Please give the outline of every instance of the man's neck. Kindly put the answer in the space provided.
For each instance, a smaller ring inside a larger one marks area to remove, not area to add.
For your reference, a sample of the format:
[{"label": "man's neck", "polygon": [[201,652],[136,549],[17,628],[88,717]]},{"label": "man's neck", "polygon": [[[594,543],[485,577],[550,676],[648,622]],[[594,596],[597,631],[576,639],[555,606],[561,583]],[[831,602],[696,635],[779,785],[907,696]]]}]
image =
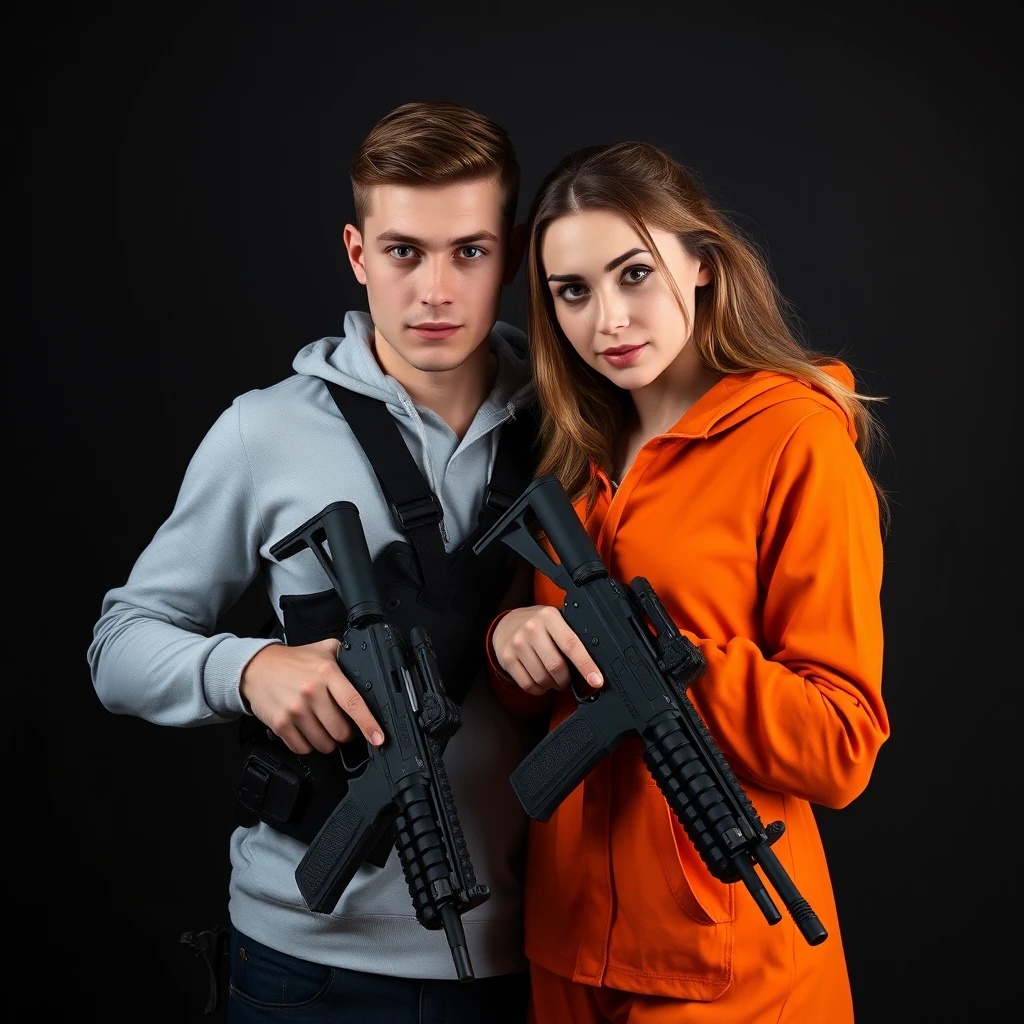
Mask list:
[{"label": "man's neck", "polygon": [[497,360],[491,351],[489,344],[485,341],[460,365],[449,370],[427,371],[418,369],[396,354],[374,328],[373,354],[381,369],[401,384],[416,405],[430,409],[446,422],[461,441],[493,386],[497,371]]}]

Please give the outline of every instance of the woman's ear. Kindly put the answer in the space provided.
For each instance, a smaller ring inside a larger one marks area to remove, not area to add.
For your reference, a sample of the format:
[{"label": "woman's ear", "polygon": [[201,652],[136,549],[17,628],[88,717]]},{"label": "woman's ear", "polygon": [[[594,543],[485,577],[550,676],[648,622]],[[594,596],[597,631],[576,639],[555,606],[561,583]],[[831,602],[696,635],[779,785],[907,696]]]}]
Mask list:
[{"label": "woman's ear", "polygon": [[700,287],[705,286],[713,281],[714,277],[712,269],[708,264],[701,262],[695,283],[695,287]]}]

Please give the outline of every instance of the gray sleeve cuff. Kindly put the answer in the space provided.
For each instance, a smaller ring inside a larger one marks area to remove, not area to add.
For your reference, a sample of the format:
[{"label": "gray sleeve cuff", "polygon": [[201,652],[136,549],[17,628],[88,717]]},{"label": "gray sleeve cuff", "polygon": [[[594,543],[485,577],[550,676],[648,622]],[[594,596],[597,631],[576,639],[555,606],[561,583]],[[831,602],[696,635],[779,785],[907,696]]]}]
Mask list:
[{"label": "gray sleeve cuff", "polygon": [[264,638],[241,638],[228,635],[211,652],[203,671],[203,683],[206,701],[213,711],[228,718],[252,713],[240,693],[240,681],[244,669],[256,654],[269,645],[282,642],[276,639]]}]

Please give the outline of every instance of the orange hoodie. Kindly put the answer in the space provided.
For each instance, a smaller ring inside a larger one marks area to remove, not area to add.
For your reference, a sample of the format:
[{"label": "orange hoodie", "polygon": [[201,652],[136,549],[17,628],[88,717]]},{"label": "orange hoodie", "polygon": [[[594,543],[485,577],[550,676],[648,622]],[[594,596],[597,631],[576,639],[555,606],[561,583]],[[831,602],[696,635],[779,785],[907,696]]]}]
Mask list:
[{"label": "orange hoodie", "polygon": [[[643,446],[615,494],[602,472],[600,495],[585,525],[612,577],[628,582],[639,575],[647,577],[681,631],[700,647],[708,666],[689,694],[765,824],[782,819],[787,829],[772,849],[830,934],[822,945],[809,947],[769,885],[784,919],[770,927],[742,883],[723,885],[710,875],[646,769],[639,740],[626,740],[573,791],[547,823],[531,822],[526,890],[526,953],[547,970],[574,981],[681,999],[679,1022],[843,1024],[853,1019],[849,983],[825,856],[810,804],[841,808],[863,791],[889,727],[881,698],[882,634],[880,603],[882,552],[876,494],[855,448],[853,425],[830,397],[784,374],[760,372],[727,377],[710,389],[671,430]],[[544,699],[528,697],[497,667],[488,643],[496,692],[512,710],[544,708]],[[535,578],[535,601],[560,606],[565,593],[539,572]],[[549,727],[558,726],[577,706],[569,691],[556,694]],[[850,385],[854,379],[839,363],[828,371]]]}]

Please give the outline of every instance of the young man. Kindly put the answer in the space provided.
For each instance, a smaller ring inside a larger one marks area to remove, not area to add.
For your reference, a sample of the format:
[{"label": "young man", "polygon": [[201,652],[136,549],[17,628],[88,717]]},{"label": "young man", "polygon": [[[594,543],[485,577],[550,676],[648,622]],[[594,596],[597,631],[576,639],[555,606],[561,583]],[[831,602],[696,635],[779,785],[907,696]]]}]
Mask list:
[{"label": "young man", "polygon": [[[88,654],[95,689],[107,709],[172,726],[230,722],[249,715],[258,748],[298,767],[329,808],[345,790],[338,745],[354,739],[381,744],[384,731],[336,661],[343,612],[312,550],[277,561],[270,547],[334,501],[356,504],[379,581],[389,582],[389,605],[436,638],[445,686],[462,703],[462,724],[443,755],[476,876],[491,891],[488,900],[462,916],[475,981],[459,985],[445,934],[418,924],[401,864],[393,849],[382,866],[364,863],[329,916],[306,910],[294,872],[324,814],[288,820],[262,775],[239,787],[249,826],[235,829],[230,843],[231,1020],[263,1020],[272,1007],[295,1021],[522,1021],[527,997],[521,918],[521,861],[526,821],[507,779],[533,739],[497,706],[481,673],[485,629],[511,580],[507,565],[480,569],[465,541],[500,513],[500,490],[528,482],[529,416],[516,417],[534,401],[523,334],[496,319],[501,288],[512,280],[522,255],[521,232],[513,228],[520,170],[507,133],[487,118],[451,103],[405,104],[384,117],[363,141],[351,166],[356,222],[345,227],[344,239],[354,274],[366,287],[369,313],[348,312],[342,336],[320,339],[297,353],[292,376],[271,387],[242,394],[213,424],[186,471],[174,510],[139,557],[126,584],[107,593]],[[273,607],[282,610],[284,640],[215,632],[219,618],[262,571]],[[419,504],[395,493],[412,480]]]}]

